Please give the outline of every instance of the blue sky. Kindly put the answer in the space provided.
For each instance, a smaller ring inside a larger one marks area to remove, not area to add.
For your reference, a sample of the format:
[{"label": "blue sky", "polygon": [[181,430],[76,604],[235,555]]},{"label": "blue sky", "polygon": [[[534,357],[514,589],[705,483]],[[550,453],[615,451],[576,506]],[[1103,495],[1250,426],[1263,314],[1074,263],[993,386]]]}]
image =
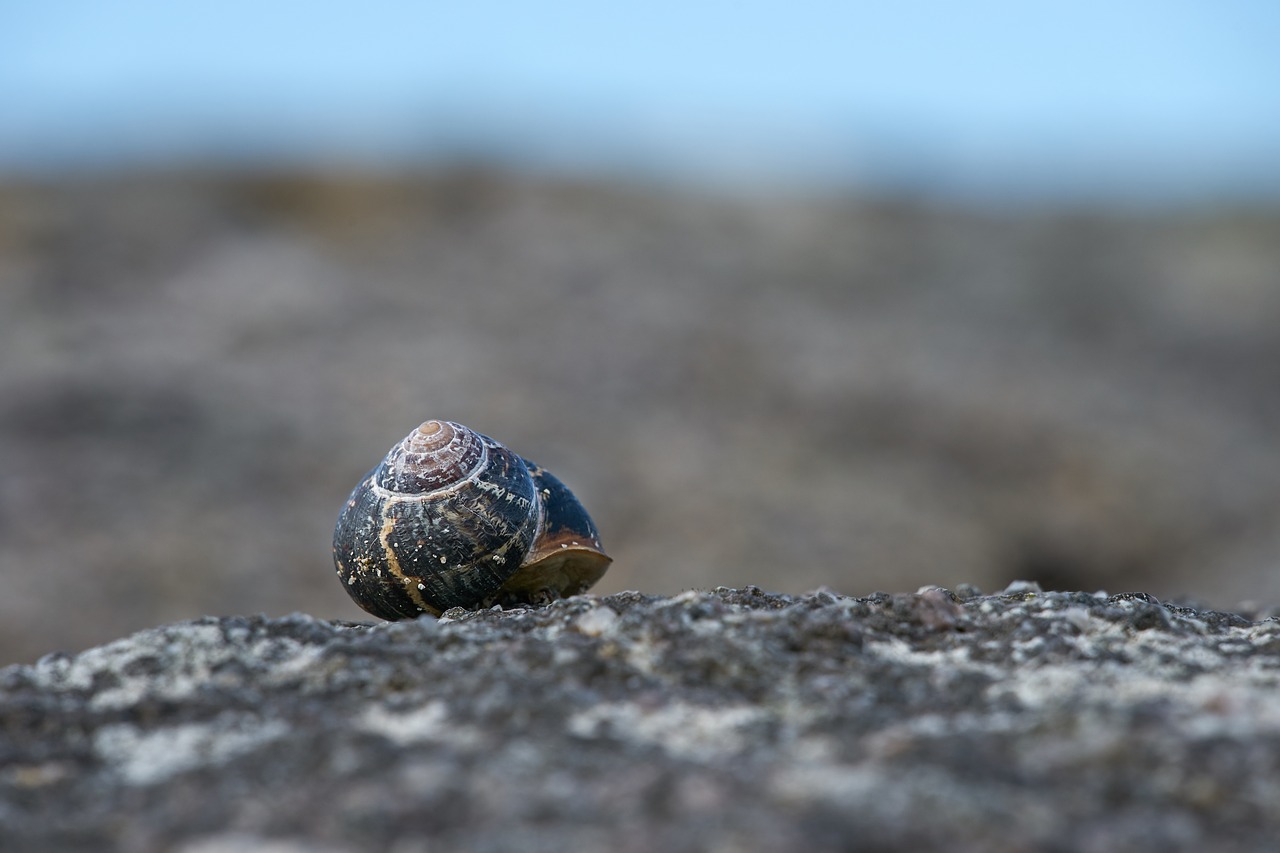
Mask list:
[{"label": "blue sky", "polygon": [[426,160],[487,159],[551,171],[619,174],[685,182],[886,186],[976,194],[1280,195],[1280,3],[1272,0],[1130,0],[1055,2],[1004,0],[858,2],[438,3],[223,0],[219,3],[65,0],[0,0],[0,172],[258,161],[387,167]]}]

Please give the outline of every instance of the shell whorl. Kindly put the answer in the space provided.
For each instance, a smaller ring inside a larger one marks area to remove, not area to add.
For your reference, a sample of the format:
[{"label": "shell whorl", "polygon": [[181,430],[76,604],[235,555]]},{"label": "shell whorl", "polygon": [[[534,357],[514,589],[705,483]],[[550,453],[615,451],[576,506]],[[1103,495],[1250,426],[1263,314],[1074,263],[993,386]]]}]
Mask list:
[{"label": "shell whorl", "polygon": [[466,479],[476,472],[485,462],[486,451],[483,437],[464,426],[448,421],[427,420],[391,449],[375,472],[375,482],[381,489],[402,494],[421,494],[443,489]]}]

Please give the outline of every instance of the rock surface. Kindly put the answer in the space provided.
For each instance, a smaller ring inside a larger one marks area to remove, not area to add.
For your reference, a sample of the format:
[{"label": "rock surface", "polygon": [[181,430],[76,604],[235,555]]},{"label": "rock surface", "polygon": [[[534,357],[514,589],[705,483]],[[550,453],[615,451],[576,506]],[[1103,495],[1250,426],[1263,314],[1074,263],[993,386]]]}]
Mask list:
[{"label": "rock surface", "polygon": [[1262,850],[1280,837],[1280,622],[1161,604],[1148,596],[1048,592],[1026,583],[986,597],[973,588],[852,599],[821,591],[800,598],[726,588],[662,598],[634,593],[574,598],[537,611],[448,612],[442,619],[374,625],[316,620],[310,616],[207,618],[152,629],[75,656],[58,655],[0,671],[0,835],[7,849],[122,850],[811,850],[838,849],[1030,850]]}]

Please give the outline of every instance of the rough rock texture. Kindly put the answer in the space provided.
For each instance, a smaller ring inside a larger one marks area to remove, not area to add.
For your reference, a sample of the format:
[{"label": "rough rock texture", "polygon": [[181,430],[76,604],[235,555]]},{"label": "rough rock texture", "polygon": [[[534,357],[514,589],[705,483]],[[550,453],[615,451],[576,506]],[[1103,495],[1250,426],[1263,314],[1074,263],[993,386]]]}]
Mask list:
[{"label": "rough rock texture", "polygon": [[272,843],[275,850],[922,850],[1272,850],[1280,831],[1280,622],[1160,604],[1144,594],[1044,593],[1025,583],[985,597],[972,588],[852,599],[821,591],[801,598],[725,588],[664,598],[631,593],[571,599],[537,611],[447,612],[442,619],[375,625],[322,621],[306,616],[203,619],[151,629],[73,657],[58,655],[0,671],[0,835],[7,849],[222,851]]}]

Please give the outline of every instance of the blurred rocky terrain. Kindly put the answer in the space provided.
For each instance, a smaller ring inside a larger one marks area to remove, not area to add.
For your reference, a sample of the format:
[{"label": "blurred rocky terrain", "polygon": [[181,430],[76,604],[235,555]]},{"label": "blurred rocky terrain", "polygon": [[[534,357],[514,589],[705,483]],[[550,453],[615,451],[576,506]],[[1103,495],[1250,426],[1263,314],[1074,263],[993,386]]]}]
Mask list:
[{"label": "blurred rocky terrain", "polygon": [[589,507],[616,562],[596,591],[662,593],[745,583],[794,594],[823,585],[853,595],[973,582],[990,589],[1023,577],[1060,590],[1136,589],[1228,609],[1243,599],[1280,605],[1280,213],[1263,211],[968,210],[878,199],[732,199],[464,172],[399,178],[169,176],[0,187],[0,662],[30,660],[55,649],[76,650],[150,625],[203,615],[306,612],[321,618],[363,618],[333,578],[328,539],[345,495],[392,444],[426,417],[458,419],[559,474]]},{"label": "blurred rocky terrain", "polygon": [[631,593],[563,600],[540,610],[483,611],[372,626],[312,618],[211,617],[153,628],[83,653],[0,670],[0,836],[12,851],[512,851],[895,850],[960,851],[1273,851],[1280,828],[1280,713],[1280,622],[1164,605],[1144,594],[1045,593],[1021,582],[989,597],[970,587],[853,599],[821,591],[805,597],[775,596],[750,587],[658,597]]}]

